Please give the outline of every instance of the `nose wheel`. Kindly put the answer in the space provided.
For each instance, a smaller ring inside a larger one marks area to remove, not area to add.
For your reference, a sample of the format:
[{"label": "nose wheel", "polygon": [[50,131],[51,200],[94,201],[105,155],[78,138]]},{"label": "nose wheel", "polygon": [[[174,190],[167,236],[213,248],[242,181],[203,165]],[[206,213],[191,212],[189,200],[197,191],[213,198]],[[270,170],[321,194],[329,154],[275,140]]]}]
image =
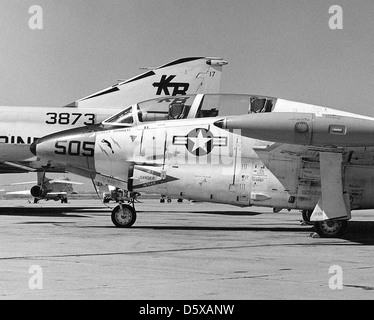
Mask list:
[{"label": "nose wheel", "polygon": [[135,209],[130,205],[124,204],[120,204],[114,208],[111,215],[112,221],[115,226],[119,228],[130,228],[135,222],[137,217]]}]

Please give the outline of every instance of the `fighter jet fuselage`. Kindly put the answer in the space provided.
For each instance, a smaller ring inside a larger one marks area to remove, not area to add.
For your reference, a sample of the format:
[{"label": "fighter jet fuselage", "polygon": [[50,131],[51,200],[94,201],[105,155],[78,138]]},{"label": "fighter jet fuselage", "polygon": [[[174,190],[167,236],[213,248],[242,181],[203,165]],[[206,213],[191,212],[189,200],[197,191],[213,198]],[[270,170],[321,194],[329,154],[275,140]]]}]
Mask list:
[{"label": "fighter jet fuselage", "polygon": [[[219,106],[209,103],[216,99],[210,95],[198,96],[193,102],[173,103],[171,98],[162,100],[170,103],[169,112],[143,110],[142,104],[136,105],[97,126],[62,132],[42,138],[32,146],[32,152],[42,159],[63,164],[69,171],[131,191],[163,194],[171,197],[223,203],[241,206],[263,206],[278,209],[299,209],[313,212],[311,221],[346,220],[351,219],[351,210],[374,208],[373,188],[371,184],[374,178],[374,145],[373,141],[374,119],[330,109],[269,98],[248,96],[247,113],[240,116],[223,115]],[[162,121],[143,121],[148,118],[162,115]],[[195,109],[194,118],[190,113]]]},{"label": "fighter jet fuselage", "polygon": [[[146,125],[119,129],[105,130],[101,128],[87,128],[83,131],[79,129],[64,134],[58,133],[50,141],[41,139],[37,144],[36,154],[63,164],[74,171],[74,167],[94,174],[96,180],[100,181],[100,176],[119,181],[131,191],[166,194],[172,197],[226,203],[241,206],[255,205],[291,209],[300,209],[313,210],[321,195],[319,153],[323,148],[293,150],[292,145],[284,145],[276,155],[265,151],[278,147],[274,143],[250,138],[241,135],[239,130],[234,132],[216,127],[216,118],[181,120],[151,123]],[[369,154],[374,156],[374,149],[369,151],[364,148],[347,148],[335,152],[342,153],[345,160],[343,168],[348,192],[351,196],[351,204],[356,208],[374,208],[374,199],[371,188],[365,188],[374,178],[374,168],[367,167],[374,164],[374,160],[370,161]],[[107,146],[110,140],[111,147]],[[306,154],[300,157],[301,152]]]}]

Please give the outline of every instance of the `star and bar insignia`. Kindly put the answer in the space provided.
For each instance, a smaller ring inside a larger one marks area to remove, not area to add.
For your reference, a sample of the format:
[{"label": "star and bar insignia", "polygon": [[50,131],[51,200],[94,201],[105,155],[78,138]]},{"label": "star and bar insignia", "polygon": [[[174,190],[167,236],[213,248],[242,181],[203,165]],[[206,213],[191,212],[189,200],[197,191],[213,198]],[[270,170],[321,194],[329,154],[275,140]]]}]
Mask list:
[{"label": "star and bar insignia", "polygon": [[173,145],[185,145],[188,151],[192,154],[196,156],[204,156],[210,154],[214,147],[227,146],[227,137],[217,137],[213,135],[213,133],[206,129],[202,128],[196,128],[188,133],[186,136],[173,136]]}]

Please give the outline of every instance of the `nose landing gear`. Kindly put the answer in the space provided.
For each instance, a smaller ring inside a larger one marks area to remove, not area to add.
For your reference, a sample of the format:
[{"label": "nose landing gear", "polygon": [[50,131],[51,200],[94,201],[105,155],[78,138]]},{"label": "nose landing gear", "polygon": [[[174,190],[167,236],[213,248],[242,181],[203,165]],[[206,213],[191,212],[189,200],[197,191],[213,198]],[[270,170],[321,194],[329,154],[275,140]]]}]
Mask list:
[{"label": "nose landing gear", "polygon": [[111,217],[113,223],[116,227],[121,228],[130,228],[135,222],[137,217],[135,209],[130,205],[121,203],[113,209]]},{"label": "nose landing gear", "polygon": [[137,216],[134,203],[137,199],[136,199],[139,194],[137,193],[132,193],[127,200],[129,204],[124,204],[124,200],[120,201],[119,205],[114,208],[111,215],[111,218],[114,225],[119,228],[129,228],[136,222]]}]

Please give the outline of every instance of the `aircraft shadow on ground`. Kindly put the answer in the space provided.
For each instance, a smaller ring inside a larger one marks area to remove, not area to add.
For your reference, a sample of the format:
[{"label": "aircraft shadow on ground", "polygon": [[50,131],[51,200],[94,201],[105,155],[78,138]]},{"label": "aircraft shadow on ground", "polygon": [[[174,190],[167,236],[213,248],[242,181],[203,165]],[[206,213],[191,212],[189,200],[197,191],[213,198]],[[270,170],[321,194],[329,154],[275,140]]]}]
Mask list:
[{"label": "aircraft shadow on ground", "polygon": [[[200,210],[196,211],[192,210],[186,211],[181,211],[174,209],[163,209],[162,212],[165,213],[174,213],[179,214],[189,212],[187,213],[196,214],[219,215],[241,216],[254,216],[264,214],[264,212],[260,212],[246,211],[244,212],[231,210],[219,211],[202,211]],[[139,209],[138,213],[144,212],[148,212],[146,211],[140,211]]]},{"label": "aircraft shadow on ground", "polygon": [[[312,226],[298,226],[292,227],[281,225],[281,224],[277,226],[276,223],[268,226],[237,226],[228,227],[220,226],[177,226],[173,225],[169,226],[134,226],[131,228],[140,229],[167,230],[180,230],[203,231],[231,231],[236,232],[240,231],[257,232],[278,232],[283,233],[296,232],[310,234],[316,232]],[[374,221],[350,221],[347,230],[341,238],[342,239],[358,245],[374,245]],[[342,243],[344,246],[346,243]]]},{"label": "aircraft shadow on ground", "polygon": [[250,211],[245,212],[231,211],[195,211],[192,213],[204,214],[221,215],[240,216],[254,216],[263,214],[264,213],[258,212],[254,212]]},{"label": "aircraft shadow on ground", "polygon": [[342,240],[343,239],[365,245],[374,245],[374,221],[349,221],[348,226],[346,233],[342,236]]},{"label": "aircraft shadow on ground", "polygon": [[[108,209],[103,209],[91,208],[83,207],[85,208],[79,207],[68,207],[64,208],[60,207],[34,207],[36,208],[30,207],[0,207],[0,216],[16,216],[39,217],[90,217],[83,214],[94,211],[98,213],[103,212],[108,212]],[[82,214],[76,214],[80,212]]]},{"label": "aircraft shadow on ground", "polygon": [[218,226],[163,226],[136,226],[136,225],[131,228],[138,229],[142,229],[165,230],[180,230],[203,231],[229,231],[236,232],[240,231],[257,232],[265,232],[263,231],[270,232],[304,232],[302,233],[308,232],[312,232],[314,228],[307,228],[293,227],[275,226],[263,227],[237,226],[239,227],[234,226],[230,227]]},{"label": "aircraft shadow on ground", "polygon": [[[87,207],[0,207],[0,216],[48,217],[85,218],[89,218],[92,212],[99,213],[107,213],[111,211],[107,208]],[[302,227],[297,225],[293,226],[283,226],[280,221],[278,226],[276,220],[273,224],[266,226],[250,226],[250,220],[247,226],[234,226],[230,227],[220,226],[178,226],[174,225],[156,226],[134,226],[131,228],[138,229],[169,230],[214,231],[231,231],[236,232],[240,231],[257,232],[298,232],[307,234],[315,231],[312,226]],[[349,221],[348,228],[341,239],[360,245],[374,245],[374,221]],[[193,213],[208,214],[212,214],[238,216],[255,216],[261,214],[257,212],[218,211],[220,212],[208,211],[199,211]],[[107,226],[111,228],[116,226]]]}]

